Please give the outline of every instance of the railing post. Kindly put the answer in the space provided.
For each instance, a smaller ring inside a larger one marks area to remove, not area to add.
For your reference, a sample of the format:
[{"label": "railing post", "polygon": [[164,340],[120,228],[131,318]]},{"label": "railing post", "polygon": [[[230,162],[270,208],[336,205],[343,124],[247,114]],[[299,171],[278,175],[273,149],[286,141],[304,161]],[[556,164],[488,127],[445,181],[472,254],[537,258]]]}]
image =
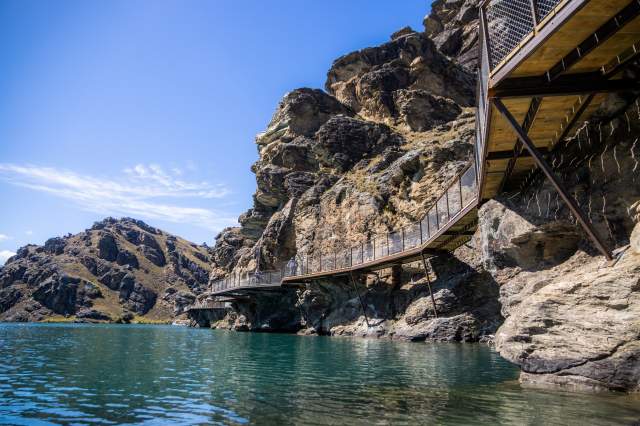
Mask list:
[{"label": "railing post", "polygon": [[390,233],[388,232],[386,236],[387,238],[387,256],[390,255],[390,239],[389,237]]},{"label": "railing post", "polygon": [[444,194],[446,199],[445,198],[447,209],[447,224],[451,219],[451,212],[449,203],[448,192],[449,188],[448,186]]},{"label": "railing post", "polygon": [[531,12],[533,20],[532,21],[534,25],[534,34],[537,34],[538,16],[538,10],[536,0],[530,0]]},{"label": "railing post", "polygon": [[405,251],[405,228],[403,227],[402,226],[401,231],[402,244],[401,247],[402,247],[401,251]]},{"label": "railing post", "polygon": [[[488,23],[486,18],[485,7],[486,4],[481,7],[479,11],[480,19],[480,27],[482,32],[482,36],[484,43],[481,43],[480,47],[482,50],[482,44],[486,47],[487,53],[488,63],[490,70],[494,67],[492,55],[491,46],[489,41],[488,28]],[[481,52],[482,55],[485,52]]]},{"label": "railing post", "polygon": [[374,236],[372,239],[373,255],[373,260],[376,260],[376,241]]}]

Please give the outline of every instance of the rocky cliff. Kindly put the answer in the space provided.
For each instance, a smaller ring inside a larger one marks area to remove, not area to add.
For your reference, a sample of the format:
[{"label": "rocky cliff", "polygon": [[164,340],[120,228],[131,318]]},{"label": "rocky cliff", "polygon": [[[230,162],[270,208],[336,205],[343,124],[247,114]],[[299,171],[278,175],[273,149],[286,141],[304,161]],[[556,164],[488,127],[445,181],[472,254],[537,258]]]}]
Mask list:
[{"label": "rocky cliff", "polygon": [[51,319],[85,321],[168,321],[181,313],[208,284],[211,260],[208,247],[193,244],[148,225],[141,221],[128,218],[119,219],[107,218],[81,233],[48,239],[43,246],[29,245],[21,248],[0,270],[0,321],[38,321]]},{"label": "rocky cliff", "polygon": [[[487,203],[480,209],[478,230],[471,241],[454,253],[432,259],[434,294],[438,315],[436,319],[421,266],[411,264],[357,277],[355,285],[338,277],[234,303],[234,310],[212,326],[243,330],[284,331],[311,334],[375,336],[422,341],[494,341],[501,354],[522,368],[522,381],[529,384],[549,384],[575,388],[637,390],[640,380],[638,304],[639,278],[637,207],[640,199],[638,125],[640,114],[633,94],[623,98],[611,97],[599,113],[549,160],[618,257],[613,266],[599,256],[551,187],[540,177],[533,176],[527,188]],[[240,217],[240,227],[227,229],[219,235],[213,253],[213,280],[229,272],[276,269],[297,253],[332,253],[421,218],[449,180],[472,159],[474,131],[473,115],[477,36],[477,1],[434,1],[423,32],[405,28],[392,35],[388,43],[345,55],[334,62],[327,75],[325,91],[303,88],[285,94],[266,130],[255,138],[260,157],[252,169],[258,182],[252,208]]]}]

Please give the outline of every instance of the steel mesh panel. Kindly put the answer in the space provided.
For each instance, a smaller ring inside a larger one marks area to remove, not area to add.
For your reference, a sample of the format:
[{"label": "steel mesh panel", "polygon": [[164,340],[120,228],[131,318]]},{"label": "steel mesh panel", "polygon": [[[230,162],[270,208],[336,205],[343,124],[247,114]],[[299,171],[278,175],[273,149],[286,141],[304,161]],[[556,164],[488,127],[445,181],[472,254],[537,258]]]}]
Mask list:
[{"label": "steel mesh panel", "polygon": [[559,4],[561,0],[536,0],[537,10],[537,14],[538,14],[537,18],[539,23],[543,19]]},{"label": "steel mesh panel", "polygon": [[488,27],[489,39],[491,58],[490,57],[492,68],[500,62],[522,42],[527,35],[533,31],[534,25],[531,7],[530,0],[494,0],[488,6],[486,12]]}]

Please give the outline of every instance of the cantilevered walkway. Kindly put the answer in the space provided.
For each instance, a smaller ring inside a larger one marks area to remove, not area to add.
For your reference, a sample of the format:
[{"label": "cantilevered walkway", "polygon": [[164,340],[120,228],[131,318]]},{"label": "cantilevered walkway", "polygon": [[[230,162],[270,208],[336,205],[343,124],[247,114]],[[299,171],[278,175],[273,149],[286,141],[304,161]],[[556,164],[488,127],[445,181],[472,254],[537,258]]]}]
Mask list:
[{"label": "cantilevered walkway", "polygon": [[603,256],[611,259],[610,251],[562,183],[554,174],[546,158],[561,147],[560,143],[594,112],[609,92],[640,90],[637,80],[626,80],[620,71],[637,58],[640,47],[640,0],[486,0],[480,4],[479,43],[480,47],[477,98],[476,146],[474,161],[449,184],[421,221],[335,253],[298,254],[279,271],[258,272],[241,276],[233,274],[212,284],[210,295],[245,296],[257,291],[334,276],[354,274],[421,260],[428,275],[425,257],[444,251],[452,251],[468,240],[475,230],[478,205],[504,192],[516,191],[527,184],[527,177],[534,171],[545,174]]}]

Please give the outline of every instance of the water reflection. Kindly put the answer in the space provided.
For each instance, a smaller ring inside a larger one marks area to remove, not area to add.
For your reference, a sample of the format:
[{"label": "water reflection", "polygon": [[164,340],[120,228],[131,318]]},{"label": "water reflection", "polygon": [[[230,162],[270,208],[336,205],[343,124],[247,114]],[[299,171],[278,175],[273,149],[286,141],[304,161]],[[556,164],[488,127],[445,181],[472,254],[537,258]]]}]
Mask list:
[{"label": "water reflection", "polygon": [[354,339],[310,338],[284,335],[246,334],[170,327],[140,326],[0,325],[0,423],[25,424],[73,423],[188,424],[208,423],[229,424],[315,424],[426,423],[449,424],[584,424],[585,419],[594,424],[628,424],[640,418],[640,403],[632,397],[614,395],[596,396],[522,390],[516,382],[517,370],[487,348],[477,345],[430,345]]}]

